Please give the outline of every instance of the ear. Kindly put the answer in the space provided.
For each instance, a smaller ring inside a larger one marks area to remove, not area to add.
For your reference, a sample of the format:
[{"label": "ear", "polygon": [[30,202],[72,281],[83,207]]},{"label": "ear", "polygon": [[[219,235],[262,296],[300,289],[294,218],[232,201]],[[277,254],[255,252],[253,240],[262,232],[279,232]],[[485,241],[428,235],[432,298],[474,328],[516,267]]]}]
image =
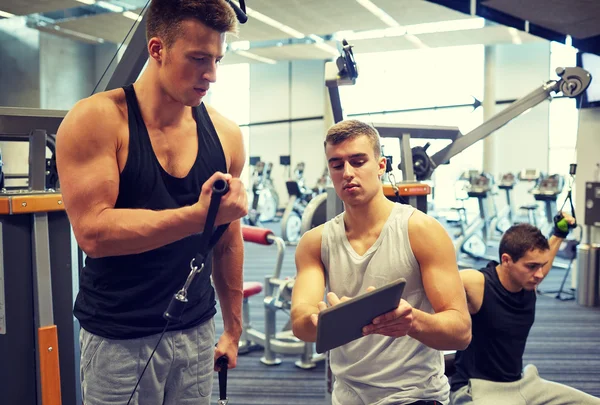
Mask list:
[{"label": "ear", "polygon": [[154,37],[149,40],[148,44],[148,48],[149,56],[158,62],[162,62],[164,58],[164,45],[162,41],[158,38]]},{"label": "ear", "polygon": [[380,179],[384,174],[385,174],[387,166],[387,161],[385,157],[383,156],[381,156],[378,163],[379,165],[379,171],[378,171]]},{"label": "ear", "polygon": [[501,257],[501,264],[506,265],[512,263],[512,259],[510,255],[506,253],[503,253]]}]

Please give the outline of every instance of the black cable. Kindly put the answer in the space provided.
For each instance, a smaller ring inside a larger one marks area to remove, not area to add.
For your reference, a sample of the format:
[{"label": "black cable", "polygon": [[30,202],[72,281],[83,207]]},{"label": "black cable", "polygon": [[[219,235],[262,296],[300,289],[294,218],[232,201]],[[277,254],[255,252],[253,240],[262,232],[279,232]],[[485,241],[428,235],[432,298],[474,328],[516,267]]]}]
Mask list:
[{"label": "black cable", "polygon": [[[117,56],[120,50],[136,25],[138,21],[134,21],[134,22],[127,33],[125,37],[114,54],[111,60],[104,71],[102,75],[96,84],[90,96],[95,93],[99,85],[102,81],[108,70]],[[148,0],[140,12],[140,16],[144,16],[143,15],[151,0]]]},{"label": "black cable", "polygon": [[151,354],[143,370],[138,379],[129,399],[127,403],[127,405],[129,405],[136,391],[138,386],[141,381],[141,379],[150,363],[150,362],[158,347],[171,321],[167,321],[163,330],[156,345]]}]

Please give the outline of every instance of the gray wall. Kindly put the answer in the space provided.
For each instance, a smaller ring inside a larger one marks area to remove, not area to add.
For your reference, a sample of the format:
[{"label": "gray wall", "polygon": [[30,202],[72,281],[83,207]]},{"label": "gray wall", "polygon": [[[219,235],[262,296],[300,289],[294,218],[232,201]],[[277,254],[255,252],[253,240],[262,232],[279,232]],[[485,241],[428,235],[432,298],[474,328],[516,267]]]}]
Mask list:
[{"label": "gray wall", "polygon": [[0,20],[0,106],[40,108],[40,59],[39,50],[40,32],[26,27],[24,18],[13,18]]},{"label": "gray wall", "polygon": [[[254,64],[250,66],[250,123],[285,120],[299,118],[322,116],[324,111],[324,61],[304,61],[282,62],[273,65],[265,64]],[[249,145],[248,156],[260,156],[263,161],[273,163],[272,179],[280,198],[280,207],[285,206],[288,196],[285,182],[289,177],[289,171],[279,164],[279,155],[291,155],[291,171],[301,160],[306,163],[305,175],[307,186],[313,186],[325,168],[322,142],[325,131],[323,119],[316,120],[251,126],[249,130]]]},{"label": "gray wall", "polygon": [[[0,106],[69,110],[78,101],[89,96],[116,51],[117,46],[113,44],[92,45],[73,40],[69,38],[50,34],[26,27],[23,18],[0,19]],[[27,143],[0,142],[5,173],[26,173],[28,169],[28,147]],[[98,89],[102,90],[119,60],[118,56],[113,62]],[[6,184],[13,185],[22,184],[20,180],[8,180]],[[23,128],[23,132],[28,132],[30,128]]]},{"label": "gray wall", "polygon": [[90,95],[96,81],[95,72],[96,68],[95,53],[95,46],[70,39],[42,32],[40,36],[39,50],[40,60],[40,86],[41,108],[48,109],[69,110],[78,101]]}]

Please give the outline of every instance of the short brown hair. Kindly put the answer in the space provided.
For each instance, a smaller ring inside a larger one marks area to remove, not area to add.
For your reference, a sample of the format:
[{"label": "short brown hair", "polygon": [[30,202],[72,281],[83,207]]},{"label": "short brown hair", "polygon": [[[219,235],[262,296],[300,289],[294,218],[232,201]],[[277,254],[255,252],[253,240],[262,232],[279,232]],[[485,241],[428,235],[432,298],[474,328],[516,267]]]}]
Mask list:
[{"label": "short brown hair", "polygon": [[224,0],[152,0],[147,14],[146,31],[147,41],[153,37],[157,37],[161,38],[167,47],[173,44],[181,30],[181,24],[184,20],[193,19],[199,21],[208,27],[220,33],[232,33],[237,34],[238,24],[237,18],[231,6]]},{"label": "short brown hair", "polygon": [[503,254],[507,253],[515,263],[522,258],[526,253],[537,249],[542,251],[549,250],[549,244],[547,239],[536,226],[526,223],[520,223],[509,228],[502,237],[499,247],[499,253],[500,261]]},{"label": "short brown hair", "polygon": [[328,143],[336,145],[350,139],[354,139],[359,136],[367,136],[369,139],[373,147],[374,155],[377,158],[381,157],[381,146],[379,133],[373,126],[358,120],[344,120],[334,125],[328,130],[324,144],[325,148]]}]

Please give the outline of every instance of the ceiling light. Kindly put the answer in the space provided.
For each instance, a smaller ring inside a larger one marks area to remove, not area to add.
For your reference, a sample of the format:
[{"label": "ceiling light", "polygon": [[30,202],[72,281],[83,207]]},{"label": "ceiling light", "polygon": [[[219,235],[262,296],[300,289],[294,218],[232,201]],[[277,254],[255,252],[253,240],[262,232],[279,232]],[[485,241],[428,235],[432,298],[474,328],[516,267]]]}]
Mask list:
[{"label": "ceiling light", "polygon": [[0,16],[3,17],[8,18],[16,16],[14,14],[3,11],[0,10]]},{"label": "ceiling light", "polygon": [[296,30],[273,19],[261,13],[247,7],[247,15],[256,19],[272,27],[280,30],[296,38],[304,38],[305,36],[304,34]]},{"label": "ceiling light", "polygon": [[117,12],[119,13],[124,11],[124,8],[119,6],[117,6],[108,2],[102,1],[97,1],[95,4],[98,6],[110,11]]},{"label": "ceiling light", "polygon": [[252,59],[265,63],[271,64],[275,64],[278,62],[274,60],[260,56],[246,51],[240,50],[239,51],[235,51],[235,53],[239,54],[239,55],[247,58]]},{"label": "ceiling light", "polygon": [[237,41],[229,43],[229,46],[232,51],[245,50],[249,50],[250,48],[250,42],[248,41]]},{"label": "ceiling light", "polygon": [[398,27],[401,25],[383,10],[369,0],[356,0],[358,3],[369,11],[390,27]]},{"label": "ceiling light", "polygon": [[95,4],[97,2],[94,0],[75,0],[77,1],[84,4],[91,5]]},{"label": "ceiling light", "polygon": [[142,20],[142,16],[136,13],[129,11],[125,11],[124,13],[123,11],[123,16],[133,20],[140,21]]},{"label": "ceiling light", "polygon": [[480,29],[485,27],[485,19],[481,18],[470,18],[468,19],[453,20],[428,23],[424,23],[405,26],[407,32],[415,35],[429,33],[434,33],[475,29]]}]

